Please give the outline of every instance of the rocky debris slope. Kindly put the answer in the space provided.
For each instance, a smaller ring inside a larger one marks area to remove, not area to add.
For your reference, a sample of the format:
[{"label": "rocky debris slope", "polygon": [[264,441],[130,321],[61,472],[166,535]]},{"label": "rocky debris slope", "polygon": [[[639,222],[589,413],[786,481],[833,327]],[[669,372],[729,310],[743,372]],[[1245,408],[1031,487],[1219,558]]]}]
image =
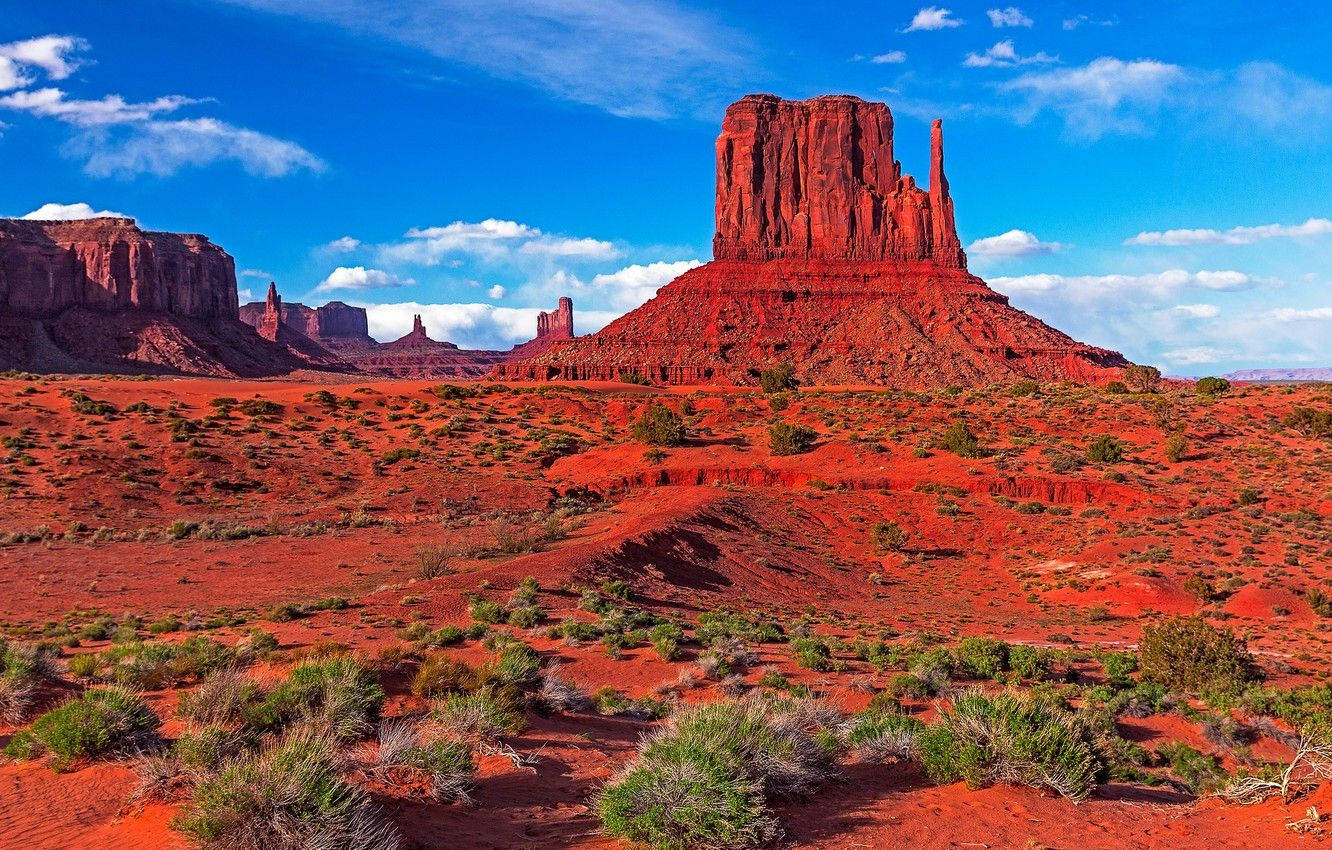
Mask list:
[{"label": "rocky debris slope", "polygon": [[761,370],[781,361],[792,364],[799,379],[810,384],[864,383],[902,386],[975,385],[1018,378],[1091,382],[1107,380],[1128,362],[1118,353],[1082,344],[1009,305],[1007,299],[967,272],[944,170],[942,124],[931,127],[931,187],[921,190],[893,157],[892,117],[886,105],[843,95],[792,103],[769,95],[749,95],[728,108],[717,146],[715,261],[687,272],[658,291],[656,297],[592,335],[562,343],[541,354],[497,367],[495,377],[520,380],[645,380],[655,383],[753,383]]},{"label": "rocky debris slope", "polygon": [[76,221],[33,221],[0,219],[0,367],[44,371],[174,372],[222,376],[256,376],[289,372],[303,364],[237,320],[237,293],[233,258],[203,235],[143,231],[129,218],[107,217]]}]

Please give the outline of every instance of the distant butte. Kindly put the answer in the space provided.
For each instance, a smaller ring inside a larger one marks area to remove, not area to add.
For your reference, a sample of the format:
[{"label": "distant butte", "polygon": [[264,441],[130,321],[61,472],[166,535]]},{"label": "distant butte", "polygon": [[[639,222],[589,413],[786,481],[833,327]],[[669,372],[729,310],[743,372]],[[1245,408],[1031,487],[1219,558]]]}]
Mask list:
[{"label": "distant butte", "polygon": [[495,369],[495,377],[519,380],[644,380],[659,384],[753,384],[761,370],[779,362],[790,362],[802,382],[817,384],[873,384],[903,386],[976,385],[1018,378],[1096,382],[1111,379],[1128,362],[1118,353],[1080,343],[1009,305],[1007,299],[967,272],[945,172],[941,121],[932,123],[930,187],[922,190],[894,157],[892,115],[887,105],[839,95],[790,102],[771,95],[749,95],[728,108],[716,146],[715,259],[662,287],[655,297],[598,332]]}]

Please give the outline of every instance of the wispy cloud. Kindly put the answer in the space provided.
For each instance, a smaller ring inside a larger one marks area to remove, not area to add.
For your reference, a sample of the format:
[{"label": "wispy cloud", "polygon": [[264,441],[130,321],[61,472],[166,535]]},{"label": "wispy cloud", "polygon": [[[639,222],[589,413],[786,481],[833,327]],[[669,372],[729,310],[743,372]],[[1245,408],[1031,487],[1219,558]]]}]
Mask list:
[{"label": "wispy cloud", "polygon": [[1173,246],[1200,245],[1245,245],[1272,238],[1293,238],[1332,235],[1332,220],[1321,218],[1310,218],[1301,224],[1291,225],[1272,224],[1259,226],[1236,226],[1227,230],[1205,229],[1175,229],[1163,231],[1144,231],[1124,241],[1126,245]]},{"label": "wispy cloud", "polygon": [[900,64],[906,62],[907,58],[907,54],[901,50],[894,50],[871,57],[870,61],[875,64]]},{"label": "wispy cloud", "polygon": [[378,253],[385,262],[437,265],[452,257],[462,255],[495,262],[523,257],[548,260],[556,258],[594,260],[614,259],[620,255],[620,250],[613,242],[585,237],[572,237],[545,233],[541,229],[514,221],[490,218],[477,222],[456,221],[448,225],[409,229],[405,235],[405,241],[379,246]]},{"label": "wispy cloud", "polygon": [[1030,56],[1022,56],[1017,53],[1012,40],[1005,40],[996,43],[981,54],[971,52],[966,55],[962,64],[966,67],[1008,67],[1035,64],[1046,64],[1058,62],[1058,57],[1052,56],[1042,51]]},{"label": "wispy cloud", "polygon": [[391,4],[377,0],[219,0],[230,4],[331,24],[361,36],[369,36],[422,51],[426,54],[480,70],[498,78],[531,85],[564,100],[596,107],[621,116],[656,118],[715,112],[721,92],[731,91],[749,66],[746,37],[716,22],[710,15],[669,2],[650,0],[423,0]]},{"label": "wispy cloud", "polygon": [[51,80],[61,80],[70,76],[83,62],[72,54],[88,49],[88,43],[82,39],[67,35],[48,35],[26,40],[0,44],[0,91],[25,87],[36,80],[31,73],[33,69],[41,70]]},{"label": "wispy cloud", "polygon": [[1117,19],[1102,19],[1094,18],[1087,14],[1079,14],[1069,18],[1062,19],[1062,28],[1066,31],[1073,31],[1084,25],[1093,26],[1114,26],[1118,23]]},{"label": "wispy cloud", "polygon": [[396,287],[410,285],[416,282],[410,278],[401,278],[391,273],[381,270],[358,266],[354,267],[338,267],[314,288],[317,293],[335,290],[360,290]]},{"label": "wispy cloud", "polygon": [[1221,311],[1219,307],[1212,304],[1201,303],[1197,304],[1181,304],[1175,305],[1172,309],[1189,317],[1199,319],[1205,319],[1214,318],[1220,315]]},{"label": "wispy cloud", "polygon": [[1061,246],[1059,242],[1043,242],[1030,232],[1018,229],[1014,229],[998,235],[979,239],[967,246],[967,252],[974,257],[997,259],[1021,258],[1053,253],[1059,250]]},{"label": "wispy cloud", "polygon": [[264,177],[280,177],[299,171],[323,172],[327,166],[322,160],[298,144],[211,118],[131,123],[125,133],[89,133],[71,140],[68,151],[86,157],[85,172],[96,177],[130,177],[142,174],[168,176],[187,166],[199,167],[228,162],[236,163],[249,174]]},{"label": "wispy cloud", "polygon": [[1034,23],[1033,19],[1028,16],[1019,8],[1011,6],[1003,9],[989,9],[986,13],[993,27],[997,28],[1012,27],[1032,27]]},{"label": "wispy cloud", "polygon": [[117,95],[108,95],[96,100],[67,99],[65,93],[57,88],[44,88],[30,91],[20,91],[0,98],[0,108],[24,111],[40,117],[49,117],[80,127],[95,127],[147,121],[157,115],[173,112],[183,107],[202,102],[185,96],[172,95],[141,103],[132,103]]},{"label": "wispy cloud", "polygon": [[988,280],[996,289],[1006,293],[1057,293],[1071,300],[1119,299],[1128,294],[1137,294],[1155,297],[1166,297],[1186,289],[1202,289],[1216,291],[1232,291],[1257,285],[1262,281],[1246,273],[1233,270],[1189,272],[1183,269],[1173,269],[1161,272],[1136,275],[1117,274],[1085,275],[1036,274],[1012,277],[995,277]]},{"label": "wispy cloud", "polygon": [[83,220],[102,217],[129,217],[122,213],[107,210],[95,211],[91,205],[81,202],[71,204],[47,203],[20,217],[27,220]]},{"label": "wispy cloud", "polygon": [[906,32],[925,31],[934,31],[962,26],[966,22],[954,17],[950,9],[932,6],[919,9],[910,22],[902,31]]},{"label": "wispy cloud", "polygon": [[1148,130],[1143,114],[1158,111],[1175,89],[1187,83],[1188,76],[1181,66],[1148,59],[1125,61],[1111,57],[1101,57],[1083,66],[1025,73],[999,86],[999,90],[1021,96],[1025,101],[1014,114],[1019,123],[1028,123],[1043,112],[1050,111],[1061,117],[1070,133],[1083,138],[1094,139],[1109,133],[1144,133]]},{"label": "wispy cloud", "polygon": [[1271,311],[1268,315],[1273,319],[1280,322],[1320,321],[1327,321],[1332,320],[1332,307],[1320,307],[1316,308],[1277,308]]}]

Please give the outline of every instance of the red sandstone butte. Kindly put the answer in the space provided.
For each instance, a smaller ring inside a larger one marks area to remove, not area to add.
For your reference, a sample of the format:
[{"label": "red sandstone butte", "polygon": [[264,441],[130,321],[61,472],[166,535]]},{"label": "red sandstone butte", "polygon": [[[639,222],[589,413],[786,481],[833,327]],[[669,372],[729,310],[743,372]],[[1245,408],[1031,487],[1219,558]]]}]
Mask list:
[{"label": "red sandstone butte", "polygon": [[941,121],[932,125],[930,187],[921,190],[894,157],[892,116],[887,106],[848,96],[826,96],[798,102],[751,94],[728,108],[717,144],[715,259],[664,286],[654,298],[597,333],[555,345],[546,352],[495,368],[495,377],[522,380],[646,380],[656,383],[753,383],[759,371],[780,361],[789,362],[804,383],[914,386],[977,385],[1019,378],[1095,382],[1110,379],[1127,361],[1118,353],[1081,344],[1020,310],[967,271],[945,174]]},{"label": "red sandstone butte", "polygon": [[143,231],[129,218],[107,217],[76,221],[36,221],[0,219],[0,367],[50,371],[180,372],[220,376],[253,376],[283,373],[302,365],[237,321],[237,293],[233,258],[203,235]]}]

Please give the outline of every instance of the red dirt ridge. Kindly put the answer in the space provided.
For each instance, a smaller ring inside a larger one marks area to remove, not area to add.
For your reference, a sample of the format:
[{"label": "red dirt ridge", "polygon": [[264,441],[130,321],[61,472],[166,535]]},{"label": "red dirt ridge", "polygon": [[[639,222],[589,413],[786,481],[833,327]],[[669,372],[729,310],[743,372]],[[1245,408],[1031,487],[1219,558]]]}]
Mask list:
[{"label": "red dirt ridge", "polygon": [[931,188],[922,191],[893,157],[892,116],[887,106],[842,95],[795,102],[751,94],[728,108],[717,144],[715,261],[689,271],[657,292],[656,297],[593,335],[552,347],[548,352],[496,368],[494,376],[514,380],[641,380],[662,384],[751,384],[767,366],[788,361],[804,383],[924,386],[945,384],[978,385],[1020,378],[1104,383],[1128,363],[1119,353],[1082,344],[1015,308],[966,269],[944,170],[941,122],[932,124]]}]

